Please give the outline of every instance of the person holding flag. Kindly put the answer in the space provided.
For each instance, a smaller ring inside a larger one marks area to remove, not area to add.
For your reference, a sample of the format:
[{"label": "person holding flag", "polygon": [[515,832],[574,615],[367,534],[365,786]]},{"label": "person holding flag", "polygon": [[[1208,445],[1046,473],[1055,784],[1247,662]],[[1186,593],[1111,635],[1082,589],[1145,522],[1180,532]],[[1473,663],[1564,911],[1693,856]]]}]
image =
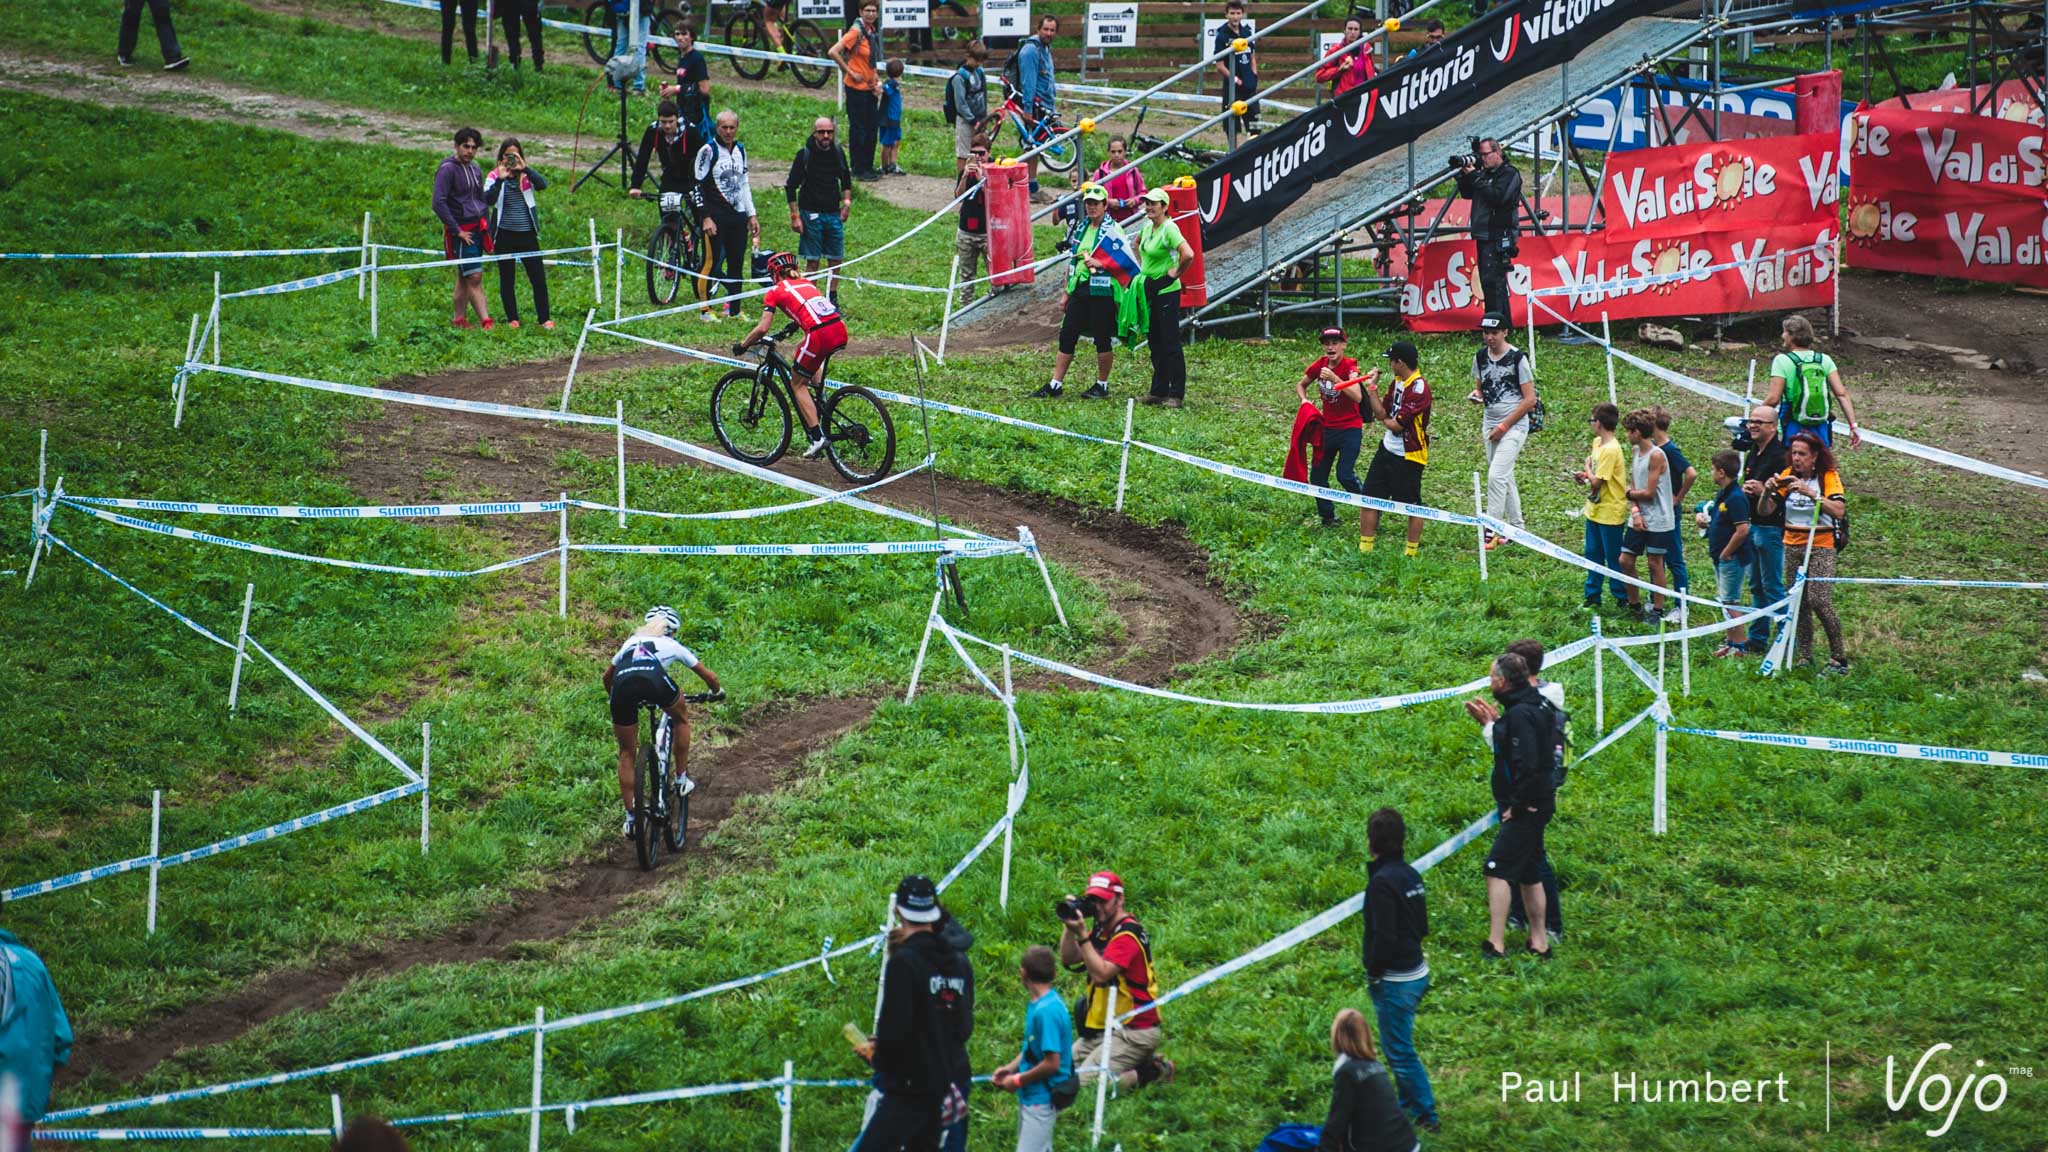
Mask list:
[{"label": "person holding flag", "polygon": [[1114,360],[1114,344],[1119,328],[1120,296],[1129,297],[1129,287],[1138,271],[1138,261],[1120,224],[1107,217],[1107,190],[1091,181],[1082,187],[1083,216],[1072,224],[1059,249],[1073,253],[1073,262],[1065,288],[1066,292],[1055,367],[1050,382],[1030,394],[1036,398],[1058,398],[1063,394],[1064,378],[1084,332],[1092,338],[1096,349],[1096,383],[1082,395],[1087,399],[1106,399]]}]

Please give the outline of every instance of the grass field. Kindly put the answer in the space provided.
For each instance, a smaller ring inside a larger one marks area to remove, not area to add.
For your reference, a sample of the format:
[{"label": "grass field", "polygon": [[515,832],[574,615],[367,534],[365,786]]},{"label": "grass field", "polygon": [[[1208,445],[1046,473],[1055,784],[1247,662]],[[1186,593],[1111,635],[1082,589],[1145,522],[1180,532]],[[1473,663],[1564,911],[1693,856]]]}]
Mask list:
[{"label": "grass field", "polygon": [[[1915,764],[1671,738],[1671,833],[1650,837],[1648,728],[1575,770],[1551,850],[1566,887],[1568,934],[1553,965],[1483,966],[1482,846],[1461,851],[1431,877],[1433,990],[1417,1029],[1447,1124],[1430,1147],[1847,1148],[1921,1146],[1924,1127],[1884,1108],[1885,1061],[1951,1042],[1953,1064],[2043,1065],[2033,1003],[2048,980],[2041,779],[2027,770]],[[419,857],[405,806],[168,874],[160,934],[142,940],[140,880],[117,880],[7,908],[4,922],[49,958],[82,1032],[104,1038],[346,948],[466,923],[612,836],[614,804],[592,673],[627,619],[653,598],[685,604],[695,644],[732,688],[722,728],[767,700],[891,692],[905,681],[928,588],[919,562],[576,563],[569,621],[555,621],[547,579],[433,583],[337,573],[131,534],[60,511],[67,540],[219,631],[231,627],[245,581],[259,586],[254,634],[407,756],[434,721],[436,852]],[[998,907],[993,856],[966,874],[948,901],[978,936],[978,1068],[1008,1057],[1023,1004],[1009,973],[1021,948],[1054,936],[1048,903],[1101,865],[1123,872],[1170,987],[1358,890],[1366,813],[1385,803],[1403,808],[1416,855],[1486,810],[1485,753],[1454,700],[1374,716],[1310,717],[1208,710],[1058,687],[1021,696],[1033,770],[1007,910]],[[939,649],[933,690],[877,714],[720,829],[718,858],[596,926],[489,963],[412,967],[120,1086],[100,1075],[62,1093],[60,1107],[296,1067],[707,985],[865,936],[902,872],[947,868],[1000,816],[1009,772],[1000,712]],[[0,735],[11,800],[0,824],[10,882],[139,852],[149,787],[169,788],[173,844],[245,828],[396,783],[381,762],[334,739],[309,704],[260,668],[233,723],[222,719],[229,661],[101,578],[61,556],[0,602],[0,689],[20,718]],[[0,393],[8,490],[27,484],[39,427],[72,493],[315,503],[467,496],[496,453],[541,453],[570,490],[610,497],[609,438],[580,454],[522,444],[515,428],[411,494],[351,490],[345,478],[371,404],[200,378],[182,431],[170,433],[167,383],[189,315],[211,299],[196,266],[10,266]],[[1183,527],[1247,622],[1234,649],[1175,675],[1178,691],[1254,701],[1345,699],[1463,682],[1517,635],[1563,644],[1586,631],[1575,570],[1519,550],[1496,551],[1481,583],[1469,533],[1432,526],[1415,561],[1314,529],[1308,502],[1133,454],[1127,510],[1140,522]],[[427,228],[419,156],[353,145],[321,158],[283,137],[2,95],[9,248],[237,247],[349,234],[362,209]],[[1837,682],[1697,659],[1678,724],[2038,751],[2043,617],[2022,594],[1843,588],[1855,675]],[[1249,1148],[1275,1122],[1321,1119],[1330,1013],[1364,1001],[1352,923],[1168,1009],[1179,1084],[1110,1104],[1108,1138],[1129,1148]],[[548,1039],[550,1101],[775,1075],[858,1076],[837,1032],[872,1011],[873,960],[856,957],[747,990]],[[371,344],[345,286],[230,307],[225,362],[362,383],[567,354],[574,338],[455,339],[438,276],[385,284],[383,339]],[[2031,495],[1955,484],[1961,474],[1862,449],[1848,477],[1860,531],[1845,572],[2039,577],[2048,536]],[[331,1090],[352,1110],[403,1115],[524,1103],[530,1047],[517,1041],[132,1115],[151,1124],[323,1125]],[[1208,340],[1191,349],[1191,408],[1141,417],[1140,437],[1249,468],[1276,469],[1308,339],[1291,331],[1270,342]],[[932,432],[948,474],[1099,508],[1115,497],[1114,451],[937,415]],[[1537,355],[1553,429],[1535,437],[1520,470],[1530,527],[1575,547],[1580,414],[1606,391],[1598,357],[1544,340]],[[551,1146],[753,1148],[775,1140],[773,1099],[756,1094],[548,1120]],[[1086,662],[1119,634],[1103,593],[1061,575],[1073,631],[1051,628],[1034,571],[989,560],[968,625],[990,639]],[[283,547],[404,563],[463,567],[523,551],[517,528],[233,523],[226,533]],[[1116,438],[1122,407],[1019,400],[1045,373],[1044,349],[959,357],[930,380],[935,397]],[[581,379],[574,404],[705,443],[706,368],[638,367]],[[1794,1102],[1760,1109],[1611,1105],[1593,1083],[1610,1069],[1658,1077],[1787,1075]],[[1459,378],[1469,339],[1421,341],[1442,397],[1426,497],[1462,509],[1481,453]],[[691,469],[634,465],[633,503],[677,510],[780,502],[780,491]],[[2002,1110],[1959,1117],[1946,1147],[2037,1148],[2048,1130],[2038,1082],[2015,1077]],[[1623,405],[1665,402],[1696,461],[1720,443],[1719,408],[1623,373]],[[859,1092],[799,1089],[794,1117],[801,1147],[843,1145],[859,1123]],[[762,522],[773,539],[893,538],[911,528],[845,511]],[[1501,1073],[1588,1077],[1586,1103],[1541,1108],[1500,1102]],[[854,296],[858,334],[920,333],[930,309]],[[483,1148],[519,1138],[523,1120],[499,1119],[423,1132],[422,1145]],[[719,529],[613,529],[592,515],[578,539],[747,540]],[[977,1093],[975,1148],[1009,1147],[1013,1109]],[[1562,668],[1580,748],[1592,744],[1591,668]],[[909,361],[872,356],[838,365],[850,379],[901,388]],[[930,281],[946,249],[921,238],[890,273]],[[1609,722],[1650,703],[1609,662]],[[135,149],[102,155],[68,145],[139,122]],[[1698,357],[1686,370],[1726,381],[1741,364]],[[9,533],[0,568],[26,567],[26,533]],[[402,74],[359,81],[396,105]],[[1080,1115],[1068,1115],[1059,1147],[1083,1146]],[[906,220],[875,212],[867,245]],[[1119,366],[1119,393],[1133,391],[1141,357]],[[1353,352],[1370,357],[1388,336],[1362,331]]]}]

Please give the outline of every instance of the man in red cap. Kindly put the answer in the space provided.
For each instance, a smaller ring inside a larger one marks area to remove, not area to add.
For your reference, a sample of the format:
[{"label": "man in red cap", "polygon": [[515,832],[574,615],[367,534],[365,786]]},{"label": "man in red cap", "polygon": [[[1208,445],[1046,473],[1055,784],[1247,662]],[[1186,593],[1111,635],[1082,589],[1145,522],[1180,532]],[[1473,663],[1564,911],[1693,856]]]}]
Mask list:
[{"label": "man in red cap", "polygon": [[1149,1007],[1155,998],[1149,941],[1141,924],[1125,910],[1123,883],[1115,872],[1100,871],[1091,876],[1082,898],[1067,897],[1059,906],[1063,929],[1059,945],[1060,960],[1071,970],[1085,973],[1089,985],[1086,1010],[1077,1030],[1072,1066],[1085,1086],[1103,1073],[1102,1051],[1111,1021],[1110,999],[1114,988],[1114,1017],[1122,1018],[1134,1008],[1143,1009],[1116,1026],[1114,1040],[1109,1043],[1108,1070],[1118,1078],[1119,1091],[1128,1092],[1142,1085],[1171,1081],[1175,1071],[1173,1063],[1156,1055],[1164,1036],[1156,1011]]}]

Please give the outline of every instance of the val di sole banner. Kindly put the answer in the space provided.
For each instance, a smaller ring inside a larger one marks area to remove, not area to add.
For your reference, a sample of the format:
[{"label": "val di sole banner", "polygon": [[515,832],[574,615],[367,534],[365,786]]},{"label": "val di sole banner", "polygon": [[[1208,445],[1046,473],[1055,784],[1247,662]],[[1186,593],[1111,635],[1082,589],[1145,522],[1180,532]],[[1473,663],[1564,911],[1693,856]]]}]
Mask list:
[{"label": "val di sole banner", "polygon": [[[1540,293],[1547,308],[1577,323],[1598,325],[1603,313],[1615,319],[1799,309],[1827,305],[1833,298],[1836,232],[1831,220],[1685,236],[1609,238],[1608,233],[1567,233],[1524,237],[1509,281],[1512,325],[1526,325],[1532,290]],[[1472,241],[1438,241],[1424,246],[1401,299],[1401,311],[1410,328],[1422,332],[1475,331],[1483,309]],[[1538,309],[1538,323],[1554,323],[1557,317]]]},{"label": "val di sole banner", "polygon": [[1839,133],[1833,132],[1680,145],[1618,154],[1608,162],[1611,170],[1602,187],[1600,201],[1606,228],[1632,237],[1690,235],[1833,219],[1840,195],[1838,177]]},{"label": "val di sole banner", "polygon": [[1418,138],[1507,84],[1575,56],[1579,46],[1602,37],[1629,19],[1649,15],[1666,6],[1659,0],[1521,0],[1493,10],[1445,39],[1442,48],[1399,64],[1371,82],[1252,140],[1196,176],[1205,251],[1250,232],[1275,218],[1316,183],[1338,175],[1360,163]]},{"label": "val di sole banner", "polygon": [[1985,116],[1877,108],[1856,115],[1851,159],[1854,188],[1846,215],[1847,263],[1863,268],[2048,287],[2048,143],[2040,127]]}]

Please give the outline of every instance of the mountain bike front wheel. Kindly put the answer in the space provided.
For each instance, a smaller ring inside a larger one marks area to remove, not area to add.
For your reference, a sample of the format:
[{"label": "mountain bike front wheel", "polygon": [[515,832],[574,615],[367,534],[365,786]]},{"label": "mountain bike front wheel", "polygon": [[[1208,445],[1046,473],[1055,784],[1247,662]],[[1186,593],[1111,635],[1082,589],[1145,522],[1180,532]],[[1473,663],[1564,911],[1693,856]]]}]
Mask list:
[{"label": "mountain bike front wheel", "polygon": [[[724,26],[724,44],[730,48],[752,50],[763,50],[773,47],[767,41],[762,20],[762,12],[758,5],[751,3],[729,14]],[[772,64],[767,59],[736,54],[730,59],[734,70],[742,79],[759,80],[766,76]]]},{"label": "mountain bike front wheel", "polygon": [[651,871],[658,863],[660,848],[651,806],[646,801],[653,790],[649,782],[658,772],[658,761],[650,741],[643,739],[636,763],[634,794],[635,830],[634,842],[639,866],[642,871]]},{"label": "mountain bike front wheel", "polygon": [[735,458],[763,467],[771,466],[787,451],[792,437],[793,425],[788,398],[772,381],[758,381],[758,369],[734,369],[715,384],[711,399],[713,428],[720,442]]},{"label": "mountain bike front wheel", "polygon": [[[794,55],[825,58],[830,39],[812,20],[801,19],[784,25],[789,34],[789,51]],[[828,64],[804,64],[791,62],[790,70],[795,79],[806,88],[821,89],[834,75],[836,70]]]}]

